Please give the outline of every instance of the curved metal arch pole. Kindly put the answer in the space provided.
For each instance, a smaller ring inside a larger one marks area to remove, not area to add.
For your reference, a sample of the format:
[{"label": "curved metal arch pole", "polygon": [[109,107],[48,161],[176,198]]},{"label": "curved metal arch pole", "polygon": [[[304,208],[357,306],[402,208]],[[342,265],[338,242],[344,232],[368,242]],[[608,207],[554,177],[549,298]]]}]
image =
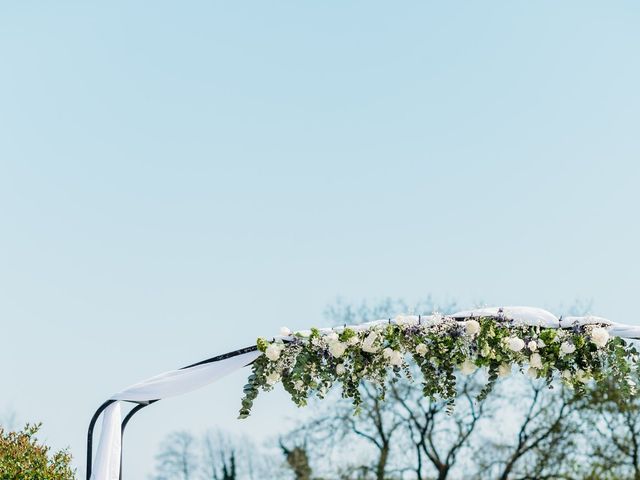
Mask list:
[{"label": "curved metal arch pole", "polygon": [[136,406],[126,415],[121,424],[121,441],[120,460],[119,479],[122,480],[123,460],[123,442],[125,429],[127,425],[131,419],[137,412],[146,407],[158,401],[160,399],[155,399],[145,403],[141,403]]},{"label": "curved metal arch pole", "polygon": [[87,440],[87,457],[86,476],[86,480],[90,480],[91,475],[92,471],[92,461],[93,439],[93,431],[96,423],[99,417],[104,410],[110,405],[117,400],[107,400],[98,408],[91,419],[88,429]]},{"label": "curved metal arch pole", "polygon": [[[86,480],[90,480],[92,471],[93,430],[96,422],[102,412],[111,404],[118,400],[107,400],[97,409],[92,418],[89,425],[87,439],[87,453]],[[257,350],[257,346],[254,345],[210,358],[181,368],[179,369],[182,370],[209,363],[220,361]],[[122,434],[127,424],[130,420],[132,416],[145,406],[158,401],[158,399],[147,402],[141,403],[129,412],[121,424]],[[120,461],[122,466],[122,448]],[[249,362],[246,366],[250,365],[254,362]],[[119,478],[122,478],[121,473]]]}]

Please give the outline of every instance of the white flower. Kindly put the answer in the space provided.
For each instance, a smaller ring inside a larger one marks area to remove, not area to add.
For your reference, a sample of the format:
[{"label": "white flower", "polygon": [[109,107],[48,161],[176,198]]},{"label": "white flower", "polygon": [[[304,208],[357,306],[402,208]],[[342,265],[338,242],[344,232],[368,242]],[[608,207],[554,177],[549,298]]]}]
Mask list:
[{"label": "white flower", "polygon": [[279,373],[277,372],[272,372],[266,377],[266,381],[268,385],[273,385],[279,381],[280,379],[281,378]]},{"label": "white flower", "polygon": [[459,367],[462,374],[467,375],[469,375],[473,373],[477,368],[477,367],[473,361],[469,359],[465,359],[465,361]]},{"label": "white flower", "polygon": [[404,357],[401,352],[395,350],[390,360],[391,365],[397,366],[401,366],[402,365],[404,361]]},{"label": "white flower", "polygon": [[603,348],[607,343],[610,337],[608,332],[605,328],[597,327],[592,329],[590,333],[592,342],[599,348]]},{"label": "white flower", "polygon": [[423,343],[419,343],[421,344],[417,345],[415,350],[417,354],[424,357],[426,354],[428,350],[428,346]]},{"label": "white flower", "polygon": [[536,368],[532,367],[530,367],[527,371],[528,376],[535,379],[536,378],[538,378],[538,371]]},{"label": "white flower", "polygon": [[533,353],[530,357],[529,362],[530,366],[534,368],[539,369],[543,368],[542,359],[539,353]]},{"label": "white flower", "polygon": [[284,326],[280,328],[280,335],[283,336],[290,336],[292,332],[291,331],[290,329],[285,326]]},{"label": "white flower", "polygon": [[538,348],[544,348],[546,346],[545,342],[541,339],[539,339],[538,338],[537,343]]},{"label": "white flower", "polygon": [[279,359],[281,354],[282,348],[280,345],[273,343],[266,348],[265,354],[269,360],[274,361],[278,360]]},{"label": "white flower", "polygon": [[304,388],[304,382],[301,380],[297,380],[294,382],[294,386],[295,390],[300,391],[302,391]]},{"label": "white flower", "polygon": [[347,340],[348,345],[354,345],[358,343],[359,341],[359,337],[356,335],[355,335],[350,338],[349,337],[348,342]]},{"label": "white flower", "polygon": [[575,352],[576,348],[574,344],[569,342],[564,341],[561,345],[560,349],[563,355],[564,354],[570,354]]},{"label": "white flower", "polygon": [[466,334],[470,336],[474,336],[478,334],[480,331],[480,324],[475,320],[469,320],[465,322],[465,328]]},{"label": "white flower", "polygon": [[561,375],[564,380],[569,381],[571,380],[572,375],[570,371],[568,370],[564,370]]},{"label": "white flower", "polygon": [[338,341],[333,341],[329,346],[329,351],[335,358],[339,358],[345,353],[347,346],[346,344]]},{"label": "white flower", "polygon": [[506,363],[503,363],[499,365],[498,370],[498,376],[501,377],[506,377],[510,375],[512,370],[512,366],[511,365]]},{"label": "white flower", "polygon": [[534,352],[537,350],[538,346],[536,342],[532,340],[533,341],[529,341],[527,345],[528,349],[532,352]]},{"label": "white flower", "polygon": [[521,339],[517,337],[510,337],[507,342],[509,349],[515,352],[518,352],[522,350],[525,346],[525,342]]},{"label": "white flower", "polygon": [[336,366],[336,372],[338,375],[342,375],[344,374],[346,370],[344,364],[341,363]]},{"label": "white flower", "polygon": [[390,348],[385,348],[383,352],[383,356],[388,360],[391,365],[396,366],[402,366],[404,358],[401,352]]},{"label": "white flower", "polygon": [[335,342],[339,340],[339,338],[338,334],[334,331],[331,332],[325,336],[325,341],[326,339],[327,343]]},{"label": "white flower", "polygon": [[379,347],[375,346],[374,344],[377,339],[377,335],[376,332],[372,331],[367,336],[364,340],[362,346],[362,351],[370,353],[374,353],[378,352],[379,348]]}]

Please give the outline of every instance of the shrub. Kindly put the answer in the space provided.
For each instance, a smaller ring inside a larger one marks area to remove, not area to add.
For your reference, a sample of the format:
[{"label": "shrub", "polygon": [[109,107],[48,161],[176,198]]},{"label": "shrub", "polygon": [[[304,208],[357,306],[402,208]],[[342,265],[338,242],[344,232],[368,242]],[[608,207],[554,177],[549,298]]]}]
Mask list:
[{"label": "shrub", "polygon": [[0,427],[0,479],[5,480],[71,480],[75,479],[75,473],[70,465],[71,456],[67,450],[50,453],[50,447],[39,443],[35,436],[42,424],[33,425],[27,424],[22,431],[6,431]]}]

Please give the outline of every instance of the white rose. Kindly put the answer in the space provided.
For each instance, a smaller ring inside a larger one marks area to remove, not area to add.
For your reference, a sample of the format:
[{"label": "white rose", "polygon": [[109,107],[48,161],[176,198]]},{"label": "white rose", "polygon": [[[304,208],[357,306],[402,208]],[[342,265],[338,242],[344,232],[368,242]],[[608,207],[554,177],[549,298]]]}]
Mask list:
[{"label": "white rose", "polygon": [[512,370],[512,366],[511,365],[506,363],[503,363],[499,365],[498,370],[498,376],[501,377],[506,377],[510,375]]},{"label": "white rose", "polygon": [[533,353],[530,357],[529,362],[530,366],[534,368],[539,369],[543,368],[542,359],[539,353]]},{"label": "white rose", "polygon": [[538,338],[537,343],[538,348],[544,348],[546,346],[545,342],[541,339],[539,339]]},{"label": "white rose", "polygon": [[568,370],[564,370],[561,375],[564,380],[569,381],[570,381],[572,376],[570,371]]},{"label": "white rose", "polygon": [[265,354],[269,360],[274,361],[278,360],[280,357],[282,348],[277,344],[270,344],[266,349]]},{"label": "white rose", "polygon": [[528,349],[532,352],[534,352],[537,350],[538,346],[536,342],[532,340],[533,341],[529,341],[529,342],[527,345]]},{"label": "white rose", "polygon": [[383,352],[383,356],[388,360],[391,365],[396,366],[401,366],[404,359],[402,353],[396,350],[389,348],[385,348]]},{"label": "white rose", "polygon": [[538,371],[536,368],[532,367],[530,367],[527,371],[528,376],[535,379],[536,378],[538,378]]},{"label": "white rose", "polygon": [[331,332],[325,336],[325,340],[329,343],[338,341],[339,339],[339,337],[337,333],[333,331]]},{"label": "white rose", "polygon": [[607,343],[610,337],[608,332],[605,328],[597,327],[592,329],[590,334],[592,342],[599,348],[603,348]]},{"label": "white rose", "polygon": [[469,359],[466,359],[459,367],[462,374],[467,375],[469,375],[473,373],[477,368],[477,367],[474,362]]},{"label": "white rose", "polygon": [[576,348],[574,344],[564,341],[561,345],[560,349],[563,354],[570,354],[575,352]]},{"label": "white rose", "polygon": [[399,366],[403,365],[404,361],[404,357],[402,353],[398,351],[394,351],[393,354],[390,359],[390,364],[394,366]]},{"label": "white rose", "polygon": [[340,358],[345,352],[347,347],[346,344],[338,341],[334,341],[336,342],[332,342],[329,346],[329,352],[336,358]]},{"label": "white rose", "polygon": [[417,345],[415,350],[417,354],[424,357],[426,354],[428,350],[428,346],[423,343],[419,343],[421,344]]},{"label": "white rose", "polygon": [[510,337],[507,342],[509,349],[515,352],[518,352],[522,350],[525,346],[525,342],[521,339],[517,337]]},{"label": "white rose", "polygon": [[266,380],[267,384],[272,385],[276,384],[280,379],[281,378],[279,373],[275,372],[271,372],[266,378]]},{"label": "white rose", "polygon": [[298,391],[302,391],[304,388],[304,382],[301,380],[296,380],[294,383],[294,388]]},{"label": "white rose", "polygon": [[346,370],[344,364],[341,363],[336,366],[336,372],[338,375],[342,375],[344,374]]},{"label": "white rose", "polygon": [[474,336],[478,334],[480,331],[480,323],[475,320],[469,320],[465,322],[465,328],[466,334],[470,336]]},{"label": "white rose", "polygon": [[290,329],[285,326],[284,326],[280,328],[280,335],[283,336],[290,336],[292,332],[291,331]]},{"label": "white rose", "polygon": [[370,353],[374,353],[378,352],[379,348],[380,347],[374,346],[374,344],[377,338],[377,336],[376,332],[371,331],[368,335],[364,340],[362,346],[362,351]]}]

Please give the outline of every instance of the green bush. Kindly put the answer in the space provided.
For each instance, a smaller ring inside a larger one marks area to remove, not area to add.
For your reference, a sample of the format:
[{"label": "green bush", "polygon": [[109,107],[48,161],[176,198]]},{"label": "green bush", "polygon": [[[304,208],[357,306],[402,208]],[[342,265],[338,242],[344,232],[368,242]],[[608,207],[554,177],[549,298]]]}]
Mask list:
[{"label": "green bush", "polygon": [[27,424],[22,431],[8,432],[0,427],[0,480],[71,480],[75,479],[75,473],[70,465],[71,456],[65,449],[54,453],[50,453],[50,447],[39,443],[35,436],[40,428],[41,424],[33,425]]}]

